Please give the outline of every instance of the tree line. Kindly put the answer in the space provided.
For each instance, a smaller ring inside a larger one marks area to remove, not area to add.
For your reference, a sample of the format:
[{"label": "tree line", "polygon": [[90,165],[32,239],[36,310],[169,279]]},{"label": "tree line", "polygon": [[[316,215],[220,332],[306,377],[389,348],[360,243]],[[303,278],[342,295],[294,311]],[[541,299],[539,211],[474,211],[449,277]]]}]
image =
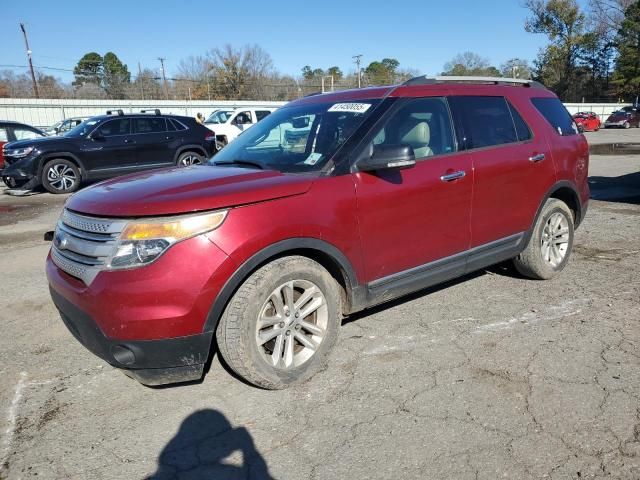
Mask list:
[{"label": "tree line", "polygon": [[[415,69],[402,67],[396,58],[386,58],[372,61],[357,71],[345,73],[337,66],[322,67],[305,65],[297,76],[282,74],[275,67],[270,55],[259,45],[232,46],[225,45],[179,61],[172,75],[159,69],[143,68],[139,65],[133,74],[114,52],[84,54],[72,71],[75,80],[65,83],[42,68],[36,70],[38,86],[47,98],[171,99],[214,100],[289,100],[330,88],[340,89],[398,83],[419,74]],[[590,0],[586,7],[581,7],[576,0],[524,0],[528,15],[523,27],[528,33],[546,36],[547,42],[533,61],[516,56],[497,66],[475,52],[462,52],[445,64],[441,74],[463,76],[517,77],[540,81],[567,102],[634,101],[640,92],[640,0]],[[28,98],[34,96],[29,75],[0,70],[0,97]]]}]

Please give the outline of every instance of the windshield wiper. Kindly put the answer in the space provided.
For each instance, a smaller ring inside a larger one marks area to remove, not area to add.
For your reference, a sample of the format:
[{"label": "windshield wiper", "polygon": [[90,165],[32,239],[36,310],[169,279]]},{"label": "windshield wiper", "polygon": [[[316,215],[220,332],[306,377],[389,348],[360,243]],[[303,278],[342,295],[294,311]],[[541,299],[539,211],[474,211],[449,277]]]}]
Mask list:
[{"label": "windshield wiper", "polygon": [[214,166],[237,165],[245,165],[262,170],[266,168],[261,164],[257,162],[242,160],[232,160],[230,161],[221,161],[219,162],[213,161]]}]

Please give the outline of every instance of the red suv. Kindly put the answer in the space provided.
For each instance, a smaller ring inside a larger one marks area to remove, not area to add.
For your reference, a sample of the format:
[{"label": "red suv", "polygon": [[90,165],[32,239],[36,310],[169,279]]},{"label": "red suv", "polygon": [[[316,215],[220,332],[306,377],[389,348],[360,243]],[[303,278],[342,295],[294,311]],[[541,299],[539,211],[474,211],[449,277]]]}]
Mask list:
[{"label": "red suv", "polygon": [[550,279],[567,265],[576,228],[585,215],[589,196],[587,181],[588,146],[571,117],[555,95],[535,82],[509,79],[417,78],[398,86],[352,90],[301,98],[274,112],[221,151],[206,165],[151,171],[102,182],[71,196],[58,223],[46,268],[52,298],[69,330],[92,352],[144,384],[154,385],[200,379],[215,342],[219,353],[232,370],[251,383],[269,389],[283,388],[307,379],[321,368],[336,341],[343,316],[511,258],[522,275],[536,279]]}]

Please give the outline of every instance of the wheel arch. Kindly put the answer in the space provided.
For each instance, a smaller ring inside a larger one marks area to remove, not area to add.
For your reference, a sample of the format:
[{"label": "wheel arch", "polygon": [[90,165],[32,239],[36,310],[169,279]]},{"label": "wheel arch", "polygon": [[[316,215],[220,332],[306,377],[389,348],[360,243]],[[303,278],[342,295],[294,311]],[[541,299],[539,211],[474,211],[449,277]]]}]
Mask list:
[{"label": "wheel arch", "polygon": [[204,332],[215,331],[226,306],[242,283],[259,268],[273,260],[287,256],[296,255],[307,257],[321,264],[334,278],[341,288],[342,298],[344,302],[343,311],[346,314],[358,309],[360,304],[357,300],[360,289],[356,274],[350,262],[342,252],[334,246],[325,241],[313,238],[297,238],[280,241],[257,252],[242,264],[227,281],[217,296],[207,316],[203,330]]},{"label": "wheel arch", "polygon": [[42,173],[45,165],[50,161],[56,159],[62,159],[70,161],[75,164],[78,168],[82,179],[86,180],[87,176],[87,172],[83,163],[76,155],[71,152],[54,152],[43,155],[38,166],[38,178],[41,179]]}]

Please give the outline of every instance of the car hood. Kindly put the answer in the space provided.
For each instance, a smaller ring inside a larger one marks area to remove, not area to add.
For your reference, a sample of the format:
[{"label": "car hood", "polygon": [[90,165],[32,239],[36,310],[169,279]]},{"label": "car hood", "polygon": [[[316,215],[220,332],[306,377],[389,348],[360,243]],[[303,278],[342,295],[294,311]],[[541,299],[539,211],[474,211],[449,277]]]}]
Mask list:
[{"label": "car hood", "polygon": [[219,209],[269,200],[305,193],[311,186],[315,176],[285,174],[275,171],[231,167],[191,166],[156,170],[129,175],[99,183],[75,194],[69,198],[66,207],[74,211],[91,215],[113,217],[135,217],[168,215]]},{"label": "car hood", "polygon": [[22,140],[7,143],[5,148],[16,148],[37,147],[54,143],[61,143],[61,137],[41,137],[43,138],[38,138]]}]

